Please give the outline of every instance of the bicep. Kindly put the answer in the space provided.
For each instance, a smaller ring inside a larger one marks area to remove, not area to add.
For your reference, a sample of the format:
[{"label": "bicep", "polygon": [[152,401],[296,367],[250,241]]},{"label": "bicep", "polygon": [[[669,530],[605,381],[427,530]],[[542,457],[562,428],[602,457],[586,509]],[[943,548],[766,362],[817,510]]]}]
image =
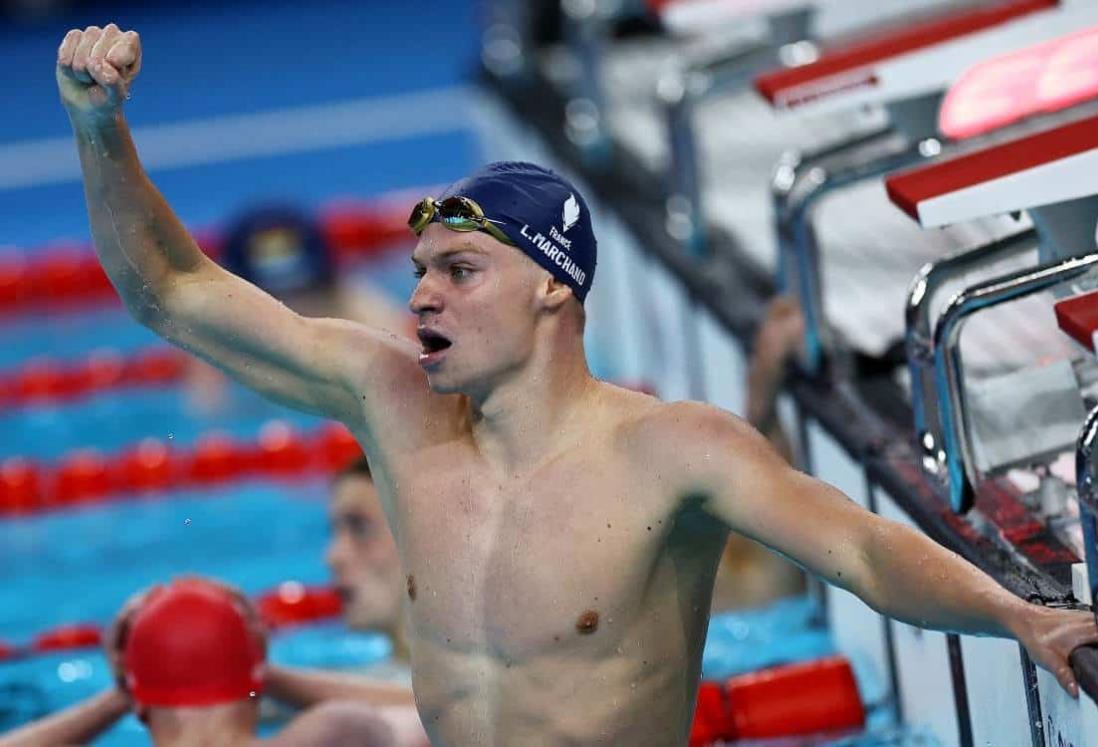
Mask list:
[{"label": "bicep", "polygon": [[397,353],[386,349],[388,334],[342,320],[305,318],[258,288],[214,265],[181,281],[164,299],[165,307],[154,328],[167,339],[205,359],[249,387],[270,398],[294,408],[344,420],[359,411],[356,394],[372,354],[378,356]]},{"label": "bicep", "polygon": [[707,510],[731,528],[785,555],[831,583],[849,590],[862,590],[870,577],[866,553],[867,539],[878,519],[831,485],[793,469],[759,434],[741,425],[724,439],[725,458],[720,460],[720,466],[709,476],[705,490]]}]

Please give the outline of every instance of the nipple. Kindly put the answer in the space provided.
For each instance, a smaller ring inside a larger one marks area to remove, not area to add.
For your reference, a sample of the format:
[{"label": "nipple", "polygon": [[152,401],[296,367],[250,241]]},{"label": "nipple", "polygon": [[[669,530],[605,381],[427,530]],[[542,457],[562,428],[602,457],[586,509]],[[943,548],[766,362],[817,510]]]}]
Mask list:
[{"label": "nipple", "polygon": [[586,635],[594,633],[597,629],[599,621],[599,615],[597,611],[593,610],[587,610],[580,615],[576,623],[576,629],[579,634]]}]

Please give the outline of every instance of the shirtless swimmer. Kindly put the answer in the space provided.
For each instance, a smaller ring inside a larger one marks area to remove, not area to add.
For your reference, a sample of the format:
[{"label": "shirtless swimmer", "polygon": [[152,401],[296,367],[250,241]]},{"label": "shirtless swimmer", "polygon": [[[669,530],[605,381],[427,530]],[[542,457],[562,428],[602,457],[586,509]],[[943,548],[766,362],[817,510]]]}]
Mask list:
[{"label": "shirtless swimmer", "polygon": [[729,529],[767,544],[891,617],[928,628],[1015,638],[1072,693],[1078,692],[1067,657],[1076,646],[1098,641],[1093,615],[1029,605],[920,533],[869,514],[832,487],[791,469],[755,430],[727,412],[699,403],[668,404],[594,380],[587,368],[583,344],[584,307],[596,260],[589,213],[578,192],[557,175],[529,164],[495,164],[452,186],[441,203],[423,202],[416,214],[419,240],[412,256],[420,278],[409,305],[419,320],[421,345],[346,321],[303,318],[206,258],[143,172],[121,108],[142,61],[139,36],[112,25],[70,31],[60,46],[56,79],[78,143],[92,230],[102,264],[135,319],[277,401],[343,421],[358,436],[367,453],[403,562],[410,605],[413,684],[422,722],[436,745],[684,745],[692,714],[714,573]]}]

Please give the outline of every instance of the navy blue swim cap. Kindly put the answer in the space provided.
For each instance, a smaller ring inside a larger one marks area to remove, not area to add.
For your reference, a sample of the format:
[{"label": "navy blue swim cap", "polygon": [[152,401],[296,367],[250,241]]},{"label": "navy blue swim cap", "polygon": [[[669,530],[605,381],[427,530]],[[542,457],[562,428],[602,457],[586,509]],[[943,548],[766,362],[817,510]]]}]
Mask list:
[{"label": "navy blue swim cap", "polygon": [[449,187],[439,199],[454,196],[468,197],[480,205],[486,216],[526,254],[538,264],[571,289],[582,304],[591,286],[597,261],[597,244],[593,231],[589,209],[581,194],[571,183],[553,171],[528,162],[493,162]]},{"label": "navy blue swim cap", "polygon": [[335,268],[331,250],[315,222],[302,211],[290,205],[270,204],[246,210],[236,217],[230,224],[221,261],[226,269],[276,296],[284,294],[324,288],[335,282]]}]

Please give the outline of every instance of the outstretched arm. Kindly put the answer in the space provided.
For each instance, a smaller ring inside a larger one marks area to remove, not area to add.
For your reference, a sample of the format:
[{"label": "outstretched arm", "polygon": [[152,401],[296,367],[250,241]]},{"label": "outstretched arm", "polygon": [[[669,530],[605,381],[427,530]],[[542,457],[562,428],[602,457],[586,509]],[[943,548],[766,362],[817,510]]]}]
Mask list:
[{"label": "outstretched arm", "polygon": [[343,321],[304,318],[247,282],[228,273],[203,254],[143,170],[121,109],[141,65],[141,43],[136,31],[124,32],[112,25],[69,31],[59,48],[56,75],[61,97],[71,120],[79,152],[94,243],[103,267],[134,317],[169,340],[203,357],[263,394],[291,406],[348,421],[362,412],[361,392],[364,379],[393,378],[395,368],[417,376],[415,346],[388,334]]},{"label": "outstretched arm", "polygon": [[111,727],[129,710],[128,700],[120,691],[113,689],[94,696],[69,708],[20,728],[0,737],[0,747],[49,747],[57,745],[86,744]]},{"label": "outstretched arm", "polygon": [[[687,453],[682,490],[705,496],[705,510],[730,527],[785,554],[829,582],[854,593],[879,612],[916,626],[962,633],[1015,638],[1025,646],[1035,662],[1052,672],[1068,692],[1077,695],[1077,686],[1067,657],[1080,645],[1098,643],[1098,627],[1090,612],[1052,610],[1025,602],[1007,591],[983,572],[919,532],[866,511],[830,485],[790,468],[756,431],[734,417],[711,407],[680,405],[677,427],[693,430],[696,454]],[[706,460],[708,452],[724,458]]]}]

